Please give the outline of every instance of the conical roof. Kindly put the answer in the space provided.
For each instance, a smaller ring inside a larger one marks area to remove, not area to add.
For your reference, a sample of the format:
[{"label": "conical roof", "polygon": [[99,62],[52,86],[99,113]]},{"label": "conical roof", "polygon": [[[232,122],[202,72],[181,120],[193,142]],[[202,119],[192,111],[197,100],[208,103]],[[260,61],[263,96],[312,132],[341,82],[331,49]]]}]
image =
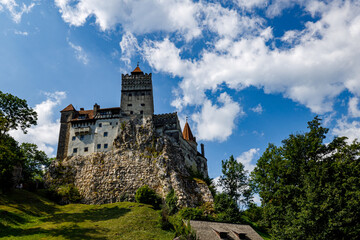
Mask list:
[{"label": "conical roof", "polygon": [[143,73],[141,69],[139,67],[139,63],[138,63],[136,68],[130,73],[135,74],[139,74]]},{"label": "conical roof", "polygon": [[70,103],[67,107],[60,111],[61,112],[72,111],[76,111],[73,105],[71,104]]},{"label": "conical roof", "polygon": [[188,141],[194,141],[194,142],[196,141],[192,133],[189,125],[188,122],[186,122],[184,127],[183,134],[183,138]]}]

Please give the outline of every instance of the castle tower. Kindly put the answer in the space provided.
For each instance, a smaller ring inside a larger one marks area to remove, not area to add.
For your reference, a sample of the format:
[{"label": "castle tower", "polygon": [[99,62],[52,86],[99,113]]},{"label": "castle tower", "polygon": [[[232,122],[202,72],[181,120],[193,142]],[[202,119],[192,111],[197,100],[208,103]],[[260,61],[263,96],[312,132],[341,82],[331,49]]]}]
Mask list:
[{"label": "castle tower", "polygon": [[75,116],[76,111],[72,104],[71,104],[64,108],[61,112],[60,126],[59,139],[57,153],[57,159],[64,159],[67,155],[68,150],[69,134],[69,130],[71,126],[70,120]]},{"label": "castle tower", "polygon": [[139,114],[146,115],[153,115],[154,111],[153,95],[151,74],[144,74],[139,67],[138,65],[131,73],[131,75],[127,74],[126,75],[122,74],[121,104],[121,108],[123,112],[129,115]]}]

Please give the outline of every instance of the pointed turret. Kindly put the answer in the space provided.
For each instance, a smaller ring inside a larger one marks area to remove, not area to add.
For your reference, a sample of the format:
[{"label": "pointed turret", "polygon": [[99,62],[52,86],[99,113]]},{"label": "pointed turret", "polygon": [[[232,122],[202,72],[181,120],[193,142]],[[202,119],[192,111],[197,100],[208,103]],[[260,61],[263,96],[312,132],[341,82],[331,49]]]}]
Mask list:
[{"label": "pointed turret", "polygon": [[191,141],[196,142],[196,140],[193,135],[191,131],[190,127],[187,121],[186,119],[186,121],[183,132],[183,138],[188,141]]}]

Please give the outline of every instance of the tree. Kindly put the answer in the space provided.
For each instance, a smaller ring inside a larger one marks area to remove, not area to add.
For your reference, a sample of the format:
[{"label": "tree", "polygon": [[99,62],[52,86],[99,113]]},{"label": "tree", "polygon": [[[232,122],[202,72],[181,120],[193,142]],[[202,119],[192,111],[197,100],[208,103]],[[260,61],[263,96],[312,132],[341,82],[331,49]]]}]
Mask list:
[{"label": "tree", "polygon": [[16,129],[20,128],[26,134],[26,128],[28,128],[32,125],[36,125],[37,113],[32,109],[28,107],[26,100],[21,99],[8,93],[2,93],[0,90],[0,136],[12,129]]},{"label": "tree", "polygon": [[17,142],[10,136],[6,134],[0,135],[0,189],[4,192],[8,191],[14,184],[13,173],[15,167],[20,167],[21,163],[22,155],[19,147]]},{"label": "tree", "polygon": [[37,149],[37,145],[29,143],[22,143],[20,147],[23,157],[22,163],[23,169],[23,179],[25,182],[28,181],[41,181],[44,175],[45,169],[50,165],[51,161],[44,152]]},{"label": "tree", "polygon": [[36,112],[32,109],[28,107],[26,100],[22,100],[17,97],[7,93],[2,93],[0,90],[0,187],[4,193],[12,187],[14,183],[13,178],[13,173],[15,169],[21,169],[22,165],[23,158],[23,154],[21,151],[17,141],[15,141],[9,134],[8,136],[8,131],[13,129],[15,130],[19,128],[26,134],[26,128],[36,124],[37,116]]},{"label": "tree", "polygon": [[219,186],[221,186],[226,194],[227,194],[237,203],[241,206],[247,205],[251,198],[251,190],[248,183],[247,171],[245,171],[244,166],[241,162],[236,161],[231,154],[229,160],[222,160],[222,175],[219,180]]},{"label": "tree", "polygon": [[257,163],[256,167],[252,173],[252,184],[262,199],[262,203],[264,219],[275,239],[355,239],[360,233],[360,164],[359,160],[360,152],[360,144],[355,141],[351,144],[347,144],[344,137],[336,137],[329,144],[324,143],[328,129],[321,126],[321,119],[317,117],[308,123],[309,132],[302,134],[291,134],[288,139],[283,140],[280,148],[271,143]]}]

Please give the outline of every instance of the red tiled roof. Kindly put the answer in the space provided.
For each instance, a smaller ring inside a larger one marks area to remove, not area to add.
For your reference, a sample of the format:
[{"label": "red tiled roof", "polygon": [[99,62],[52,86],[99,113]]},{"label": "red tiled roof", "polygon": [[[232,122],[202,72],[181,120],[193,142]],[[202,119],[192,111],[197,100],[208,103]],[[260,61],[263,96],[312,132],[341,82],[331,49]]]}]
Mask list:
[{"label": "red tiled roof", "polygon": [[76,111],[73,105],[71,104],[67,106],[67,107],[60,111],[61,112],[72,111]]},{"label": "red tiled roof", "polygon": [[143,73],[139,67],[138,65],[132,72],[133,73]]},{"label": "red tiled roof", "polygon": [[188,141],[192,141],[196,142],[196,141],[191,131],[189,124],[186,122],[184,127],[183,134],[183,138]]}]

